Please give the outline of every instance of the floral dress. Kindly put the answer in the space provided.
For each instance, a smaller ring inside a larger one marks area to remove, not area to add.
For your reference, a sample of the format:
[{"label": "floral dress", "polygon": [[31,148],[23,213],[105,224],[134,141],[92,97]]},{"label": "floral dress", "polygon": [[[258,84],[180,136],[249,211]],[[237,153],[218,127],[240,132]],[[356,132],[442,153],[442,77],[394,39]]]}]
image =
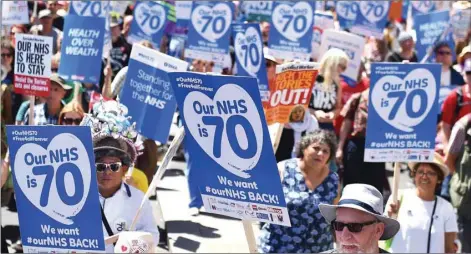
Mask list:
[{"label": "floral dress", "polygon": [[328,176],[324,180],[314,191],[310,190],[305,183],[305,179],[298,165],[298,159],[285,160],[282,185],[291,223],[291,227],[272,224],[265,224],[261,230],[258,251],[264,253],[318,253],[332,249],[333,237],[330,231],[330,226],[322,216],[319,209],[319,204],[324,203],[332,204],[334,199],[337,197],[339,180],[338,175],[330,171]]}]

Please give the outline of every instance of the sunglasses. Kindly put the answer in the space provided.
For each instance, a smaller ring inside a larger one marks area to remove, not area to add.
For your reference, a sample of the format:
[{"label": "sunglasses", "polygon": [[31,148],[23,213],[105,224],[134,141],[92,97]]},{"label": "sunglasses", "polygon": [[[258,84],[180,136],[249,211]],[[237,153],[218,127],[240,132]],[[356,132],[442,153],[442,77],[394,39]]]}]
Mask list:
[{"label": "sunglasses", "polygon": [[332,222],[332,227],[337,231],[343,231],[344,227],[346,226],[350,232],[354,233],[358,233],[362,231],[363,227],[374,224],[378,223],[378,221],[373,221],[361,223],[346,223],[335,221]]},{"label": "sunglasses", "polygon": [[120,162],[117,162],[113,163],[96,163],[96,171],[102,173],[100,172],[104,172],[108,167],[112,172],[117,172],[121,169],[122,163]]},{"label": "sunglasses", "polygon": [[449,51],[438,51],[437,53],[440,55],[451,55],[451,52]]},{"label": "sunglasses", "polygon": [[426,172],[425,172],[421,170],[417,170],[419,171],[415,171],[416,175],[418,175],[420,177],[426,176],[427,178],[436,177],[437,175],[437,173],[432,171]]},{"label": "sunglasses", "polygon": [[3,53],[2,52],[1,57],[12,57],[12,54],[6,53],[7,54]]},{"label": "sunglasses", "polygon": [[62,122],[69,125],[74,124],[79,125],[81,123],[82,119],[83,118],[66,118],[64,117]]}]

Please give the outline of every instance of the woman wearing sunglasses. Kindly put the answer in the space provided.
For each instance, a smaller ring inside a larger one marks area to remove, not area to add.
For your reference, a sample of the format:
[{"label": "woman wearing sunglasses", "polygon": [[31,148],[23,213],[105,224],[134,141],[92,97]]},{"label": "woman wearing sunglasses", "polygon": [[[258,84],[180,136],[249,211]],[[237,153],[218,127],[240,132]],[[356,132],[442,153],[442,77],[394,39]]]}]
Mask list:
[{"label": "woman wearing sunglasses", "polygon": [[318,253],[332,248],[333,239],[329,225],[319,212],[319,204],[323,203],[332,204],[337,196],[339,179],[336,173],[329,171],[328,162],[334,158],[336,147],[336,138],[333,132],[317,130],[302,138],[299,145],[297,158],[282,161],[278,164],[285,198],[290,218],[291,227],[287,227],[273,224],[266,224],[261,228],[259,251],[265,253]]},{"label": "woman wearing sunglasses", "polygon": [[85,114],[80,103],[79,103],[75,100],[74,100],[64,106],[59,115],[58,125],[80,125]]},{"label": "woman wearing sunglasses", "polygon": [[458,228],[457,225],[457,219],[452,206],[448,201],[436,195],[441,188],[441,184],[449,171],[442,158],[437,152],[432,163],[409,163],[409,167],[416,187],[399,194],[399,202],[394,204],[391,197],[386,206],[386,214],[390,217],[396,216],[401,226],[397,235],[386,244],[391,252],[402,253],[450,253],[454,252],[454,242],[457,237]]},{"label": "woman wearing sunglasses", "polygon": [[[93,115],[85,115],[82,125],[91,126],[95,158],[98,184],[105,238],[129,230],[151,233],[153,237],[153,242],[156,246],[159,240],[159,234],[150,203],[146,200],[133,230],[130,227],[143,199],[144,193],[132,186],[125,183],[123,179],[128,168],[132,167],[139,153],[142,149],[141,143],[136,141],[137,133],[127,118],[127,108],[123,105],[115,101],[109,101],[105,102],[101,101],[93,106]],[[113,253],[113,245],[109,243],[106,247],[106,253]]]}]

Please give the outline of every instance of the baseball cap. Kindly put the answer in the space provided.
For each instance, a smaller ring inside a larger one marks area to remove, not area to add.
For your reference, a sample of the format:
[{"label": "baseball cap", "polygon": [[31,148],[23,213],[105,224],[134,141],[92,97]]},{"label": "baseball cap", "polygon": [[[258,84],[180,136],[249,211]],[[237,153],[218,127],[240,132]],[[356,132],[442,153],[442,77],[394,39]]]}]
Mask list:
[{"label": "baseball cap", "polygon": [[38,15],[38,18],[41,19],[47,17],[52,17],[52,14],[50,10],[48,9],[43,9],[45,10],[41,10]]},{"label": "baseball cap", "polygon": [[52,82],[54,82],[61,86],[64,90],[71,90],[72,88],[72,86],[69,86],[65,80],[56,73],[55,73],[51,75],[50,80]]}]

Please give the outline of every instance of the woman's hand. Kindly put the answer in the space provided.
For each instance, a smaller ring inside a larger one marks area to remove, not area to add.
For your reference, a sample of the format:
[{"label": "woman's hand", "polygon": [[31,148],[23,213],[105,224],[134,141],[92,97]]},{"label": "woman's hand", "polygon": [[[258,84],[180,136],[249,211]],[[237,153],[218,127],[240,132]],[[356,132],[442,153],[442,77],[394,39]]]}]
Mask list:
[{"label": "woman's hand", "polygon": [[314,113],[315,116],[318,121],[319,122],[323,122],[321,123],[327,122],[330,120],[327,117],[325,112],[321,110],[316,110]]},{"label": "woman's hand", "polygon": [[397,201],[393,201],[395,202],[390,203],[389,207],[387,209],[388,217],[398,216],[397,215],[400,207],[400,203]]},{"label": "woman's hand", "polygon": [[343,151],[340,147],[338,150],[337,148],[336,155],[336,159],[337,165],[341,168],[343,168]]}]

